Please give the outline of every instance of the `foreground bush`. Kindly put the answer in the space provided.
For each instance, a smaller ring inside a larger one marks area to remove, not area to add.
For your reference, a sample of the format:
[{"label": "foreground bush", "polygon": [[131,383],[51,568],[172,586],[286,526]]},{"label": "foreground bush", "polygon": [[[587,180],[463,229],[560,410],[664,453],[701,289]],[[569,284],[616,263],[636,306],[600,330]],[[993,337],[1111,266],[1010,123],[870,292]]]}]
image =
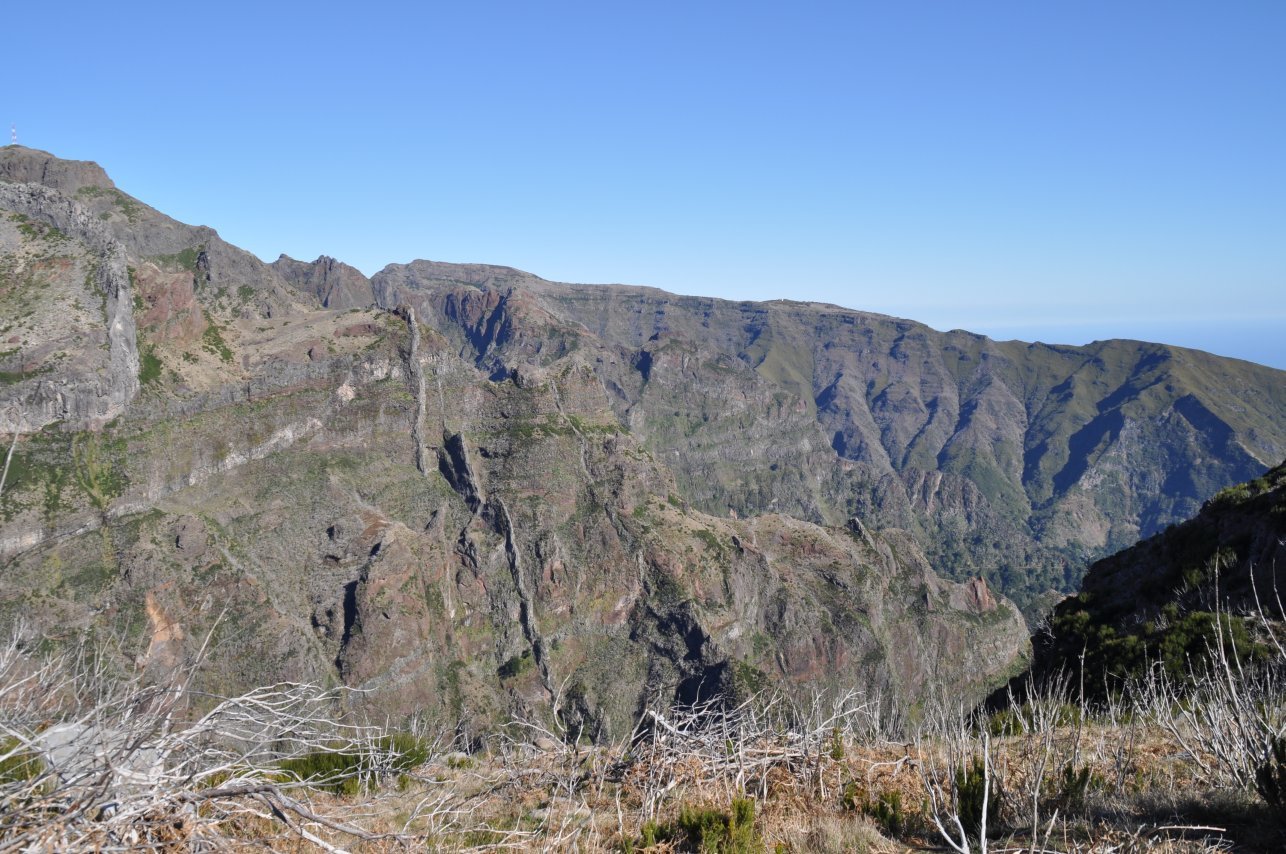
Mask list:
[{"label": "foreground bush", "polygon": [[678,816],[673,822],[665,823],[649,822],[645,823],[637,843],[625,846],[629,850],[650,848],[660,843],[668,843],[680,850],[701,852],[701,854],[757,854],[765,849],[754,827],[754,800],[747,798],[733,798],[730,811],[683,806]]},{"label": "foreground bush", "polygon": [[383,777],[412,770],[428,761],[430,750],[426,741],[408,733],[394,733],[373,738],[368,744],[355,745],[351,743],[337,742],[282,761],[279,765],[280,770],[293,779],[336,794],[356,795],[364,789],[368,790]]},{"label": "foreground bush", "polygon": [[1268,804],[1286,818],[1286,734],[1273,739],[1265,757],[1256,772],[1256,789]]},{"label": "foreground bush", "polygon": [[0,651],[0,850],[116,850],[226,847],[228,829],[269,819],[270,835],[283,834],[325,847],[318,830],[355,839],[373,838],[371,833],[344,820],[345,812],[315,801],[305,780],[336,792],[356,793],[351,780],[360,785],[425,761],[428,749],[416,738],[337,722],[340,693],[310,685],[287,683],[265,686],[234,698],[196,697],[189,690],[190,668],[163,684],[146,684],[140,677],[117,679],[89,653],[33,657],[14,639]]}]

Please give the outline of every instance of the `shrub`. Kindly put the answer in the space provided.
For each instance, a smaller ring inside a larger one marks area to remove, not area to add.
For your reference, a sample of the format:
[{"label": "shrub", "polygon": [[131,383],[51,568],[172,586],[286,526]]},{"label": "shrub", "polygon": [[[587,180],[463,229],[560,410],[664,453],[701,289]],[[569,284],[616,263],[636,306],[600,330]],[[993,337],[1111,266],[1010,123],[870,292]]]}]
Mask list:
[{"label": "shrub", "polygon": [[991,715],[987,722],[988,733],[993,737],[1004,737],[1017,735],[1023,731],[1025,719],[1018,711],[1012,708],[1006,708]]},{"label": "shrub", "polygon": [[1088,765],[1077,770],[1070,762],[1057,778],[1048,781],[1051,801],[1065,814],[1076,814],[1084,812],[1089,791],[1103,788],[1106,784],[1101,775],[1094,773]]},{"label": "shrub", "polygon": [[842,733],[837,725],[832,732],[831,745],[829,753],[831,759],[837,762],[843,760],[845,753]]},{"label": "shrub", "polygon": [[20,742],[11,736],[0,739],[0,785],[6,785],[34,780],[44,773],[45,767],[42,760],[22,748]]},{"label": "shrub", "polygon": [[396,733],[377,738],[369,751],[336,750],[318,750],[284,760],[279,765],[280,770],[303,782],[307,782],[317,788],[338,794],[355,795],[365,786],[369,786],[385,774],[406,772],[425,763],[429,755],[428,746],[420,739],[408,733]]},{"label": "shrub", "polygon": [[532,652],[529,648],[518,655],[513,656],[504,662],[497,670],[497,675],[502,679],[512,679],[534,668],[534,661]]},{"label": "shrub", "polygon": [[234,361],[234,354],[222,336],[222,329],[207,318],[208,324],[202,334],[202,345],[203,349],[219,357],[224,362],[230,364]]},{"label": "shrub", "polygon": [[754,800],[749,798],[734,798],[729,812],[708,808],[682,807],[675,822],[662,824],[654,821],[643,823],[638,840],[626,841],[625,851],[644,850],[663,843],[672,843],[678,850],[702,852],[702,854],[757,854],[764,851],[764,845],[754,826]]},{"label": "shrub", "polygon": [[976,758],[968,769],[962,766],[957,768],[954,779],[958,805],[958,816],[966,834],[971,838],[978,838],[983,825],[983,806],[986,799],[986,822],[988,826],[994,826],[998,818],[1000,802],[999,794],[993,784],[989,793],[987,777],[983,761]]},{"label": "shrub", "polygon": [[148,385],[158,380],[161,376],[163,364],[160,358],[156,355],[154,346],[147,346],[140,351],[140,361],[139,380],[142,385]]},{"label": "shrub", "polygon": [[856,781],[850,781],[845,785],[841,800],[842,807],[846,810],[857,811],[875,821],[886,834],[896,837],[902,835],[907,829],[907,820],[903,809],[901,793],[897,791],[881,791],[873,800],[864,787]]},{"label": "shrub", "polygon": [[881,792],[875,801],[868,801],[862,805],[862,812],[876,822],[886,834],[895,837],[901,836],[907,830],[907,819],[902,806],[901,793],[896,790]]},{"label": "shrub", "polygon": [[[1015,736],[1036,728],[1036,713],[1030,703],[1024,703],[1020,708],[1009,707],[995,713],[986,720],[986,729],[992,737],[1004,737]],[[1081,710],[1073,704],[1063,703],[1058,706],[1052,720],[1053,727],[1070,727],[1078,725],[1081,721]]]}]

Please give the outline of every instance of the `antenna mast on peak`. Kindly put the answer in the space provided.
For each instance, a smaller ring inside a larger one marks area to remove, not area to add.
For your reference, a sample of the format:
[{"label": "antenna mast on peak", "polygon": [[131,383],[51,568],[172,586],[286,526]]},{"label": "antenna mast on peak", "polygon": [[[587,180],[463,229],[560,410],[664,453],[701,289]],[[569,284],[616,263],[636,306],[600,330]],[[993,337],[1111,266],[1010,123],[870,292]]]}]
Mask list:
[{"label": "antenna mast on peak", "polygon": [[16,123],[11,126],[11,145],[18,145],[18,138],[16,128]]}]

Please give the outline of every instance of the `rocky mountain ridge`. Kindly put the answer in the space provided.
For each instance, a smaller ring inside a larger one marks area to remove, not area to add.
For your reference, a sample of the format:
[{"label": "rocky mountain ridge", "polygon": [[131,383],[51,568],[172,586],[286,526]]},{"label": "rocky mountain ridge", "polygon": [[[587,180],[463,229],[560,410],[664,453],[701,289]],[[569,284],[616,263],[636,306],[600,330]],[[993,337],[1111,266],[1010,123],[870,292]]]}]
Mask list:
[{"label": "rocky mountain ridge", "polygon": [[1033,607],[1048,588],[1074,589],[1084,563],[1189,516],[1216,490],[1257,475],[1286,453],[1286,376],[1281,371],[1165,345],[1115,340],[1074,347],[994,341],[965,332],[940,333],[910,321],[824,305],[792,302],[737,303],[624,286],[563,285],[507,268],[419,261],[385,268],[371,282],[379,305],[411,304],[482,369],[502,377],[511,365],[583,351],[608,389],[616,415],[656,453],[664,452],[684,495],[709,514],[779,512],[832,525],[856,514],[873,526],[911,529],[941,571],[958,578],[981,574]]},{"label": "rocky mountain ridge", "polygon": [[[362,281],[337,262],[262,264],[208,230],[175,222],[114,188],[98,168],[11,146],[0,152],[0,186],[8,198],[45,197],[39,216],[4,207],[0,297],[15,306],[2,404],[23,414],[39,383],[65,383],[93,353],[41,349],[70,320],[108,332],[121,316],[133,318],[135,368],[104,357],[103,375],[136,384],[116,410],[104,384],[89,407],[69,408],[50,423],[22,423],[0,502],[0,556],[9,582],[0,596],[0,622],[45,645],[90,638],[123,668],[166,672],[209,641],[201,688],[220,693],[280,679],[309,679],[361,687],[370,712],[438,715],[474,734],[516,713],[544,715],[577,732],[619,736],[645,707],[777,686],[791,691],[856,686],[908,707],[943,689],[978,696],[1025,661],[1026,628],[1014,606],[979,580],[965,586],[941,580],[908,532],[872,529],[855,518],[830,527],[772,512],[736,519],[702,513],[685,497],[669,467],[618,416],[616,396],[590,349],[559,338],[567,324],[520,295],[465,297],[451,307],[459,321],[486,317],[482,329],[443,322],[416,299],[364,308]],[[496,362],[460,346],[471,335],[510,358]],[[124,278],[85,274],[119,261]]]}]

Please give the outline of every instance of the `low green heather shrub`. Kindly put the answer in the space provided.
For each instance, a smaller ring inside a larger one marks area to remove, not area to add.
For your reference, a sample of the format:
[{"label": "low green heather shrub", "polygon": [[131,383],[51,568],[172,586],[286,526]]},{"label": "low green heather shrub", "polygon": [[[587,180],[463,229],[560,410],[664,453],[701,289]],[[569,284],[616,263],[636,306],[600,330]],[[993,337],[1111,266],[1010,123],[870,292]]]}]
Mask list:
[{"label": "low green heather shrub", "polygon": [[662,844],[668,844],[676,850],[701,852],[701,854],[759,854],[765,850],[763,842],[754,826],[755,802],[749,798],[733,798],[730,811],[683,806],[678,817],[672,822],[661,823],[650,821],[644,824],[637,840],[627,841],[624,848],[627,852],[643,850]]},{"label": "low green heather shrub", "polygon": [[372,784],[383,774],[403,773],[424,764],[429,758],[428,743],[408,733],[396,733],[378,738],[368,751],[357,751],[347,744],[342,748],[314,751],[282,761],[279,766],[281,770],[299,781],[307,782],[314,787],[339,794],[354,795]]},{"label": "low green heather shrub", "polygon": [[[1025,703],[1020,707],[1003,709],[991,715],[986,722],[987,729],[991,736],[996,737],[1015,736],[1034,729],[1035,715],[1030,703]],[[1057,727],[1073,727],[1081,722],[1081,710],[1073,704],[1066,703],[1059,705],[1052,724]]]},{"label": "low green heather shrub", "polygon": [[37,778],[44,773],[45,767],[41,759],[22,748],[20,742],[11,736],[0,739],[0,786],[26,782]]},{"label": "low green heather shrub", "polygon": [[1070,763],[1063,768],[1061,773],[1046,780],[1046,795],[1052,807],[1059,809],[1064,815],[1075,815],[1084,813],[1090,792],[1106,788],[1106,782],[1100,774],[1094,773],[1088,765],[1078,769]]},{"label": "low green heather shrub", "polygon": [[983,761],[976,758],[970,767],[960,766],[956,771],[954,780],[958,803],[958,814],[965,833],[972,839],[978,839],[983,825],[984,805],[986,799],[986,822],[988,827],[995,827],[999,817],[1000,798],[993,781],[988,794],[987,778]]},{"label": "low green heather shrub", "polygon": [[880,792],[872,799],[855,780],[845,787],[842,800],[843,807],[848,810],[854,810],[872,819],[885,834],[895,838],[899,837],[908,830],[909,825],[908,816],[903,807],[901,793],[896,790]]}]

